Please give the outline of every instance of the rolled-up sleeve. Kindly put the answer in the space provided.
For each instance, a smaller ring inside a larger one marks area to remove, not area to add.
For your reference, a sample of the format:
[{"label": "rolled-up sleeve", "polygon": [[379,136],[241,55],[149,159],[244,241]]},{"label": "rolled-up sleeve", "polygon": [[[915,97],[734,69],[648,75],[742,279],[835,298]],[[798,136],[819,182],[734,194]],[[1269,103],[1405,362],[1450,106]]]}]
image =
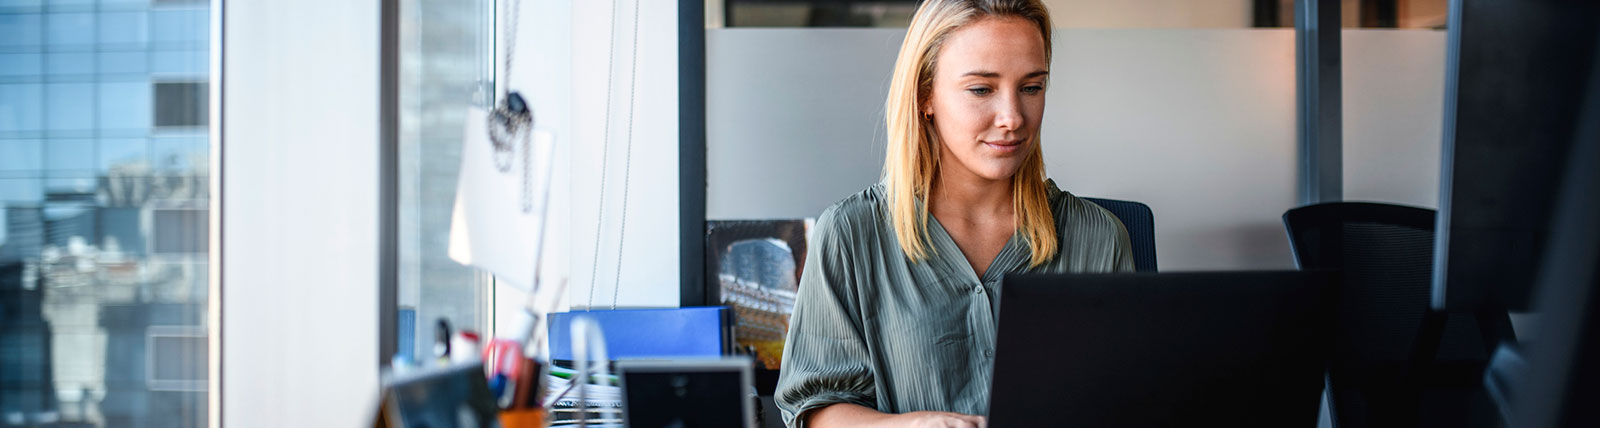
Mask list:
[{"label": "rolled-up sleeve", "polygon": [[1114,251],[1113,272],[1118,273],[1131,273],[1136,271],[1130,236],[1125,227],[1118,221],[1117,228],[1116,239],[1114,245]]},{"label": "rolled-up sleeve", "polygon": [[804,427],[810,412],[833,404],[848,403],[877,408],[874,376],[864,335],[857,285],[860,273],[853,269],[851,225],[847,219],[841,219],[833,208],[819,216],[808,251],[793,314],[791,318],[775,398],[786,424],[791,427]]}]

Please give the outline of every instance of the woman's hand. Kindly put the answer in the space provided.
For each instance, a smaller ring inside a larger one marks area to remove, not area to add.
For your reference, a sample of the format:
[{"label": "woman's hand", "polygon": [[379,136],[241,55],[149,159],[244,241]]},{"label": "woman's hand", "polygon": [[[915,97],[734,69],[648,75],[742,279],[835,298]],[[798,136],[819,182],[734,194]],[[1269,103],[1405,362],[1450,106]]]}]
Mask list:
[{"label": "woman's hand", "polygon": [[986,419],[981,416],[968,415],[956,413],[923,411],[897,415],[894,425],[903,427],[926,428],[986,428]]},{"label": "woman's hand", "polygon": [[986,421],[984,417],[956,413],[925,411],[897,414],[887,414],[878,412],[874,409],[847,403],[831,405],[818,410],[809,416],[807,425],[819,428],[846,427],[938,428],[986,428]]}]

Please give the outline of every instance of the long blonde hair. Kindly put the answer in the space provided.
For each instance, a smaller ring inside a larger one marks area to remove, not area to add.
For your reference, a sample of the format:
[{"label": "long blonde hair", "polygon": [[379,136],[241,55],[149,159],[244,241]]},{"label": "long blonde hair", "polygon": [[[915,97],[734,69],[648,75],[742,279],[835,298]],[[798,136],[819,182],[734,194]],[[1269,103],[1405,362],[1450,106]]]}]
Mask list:
[{"label": "long blonde hair", "polygon": [[[922,116],[920,107],[930,96],[936,63],[945,40],[956,29],[986,17],[1013,17],[1028,20],[1038,26],[1043,40],[1047,64],[1051,54],[1051,22],[1046,8],[1036,0],[927,0],[918,8],[901,47],[893,73],[886,104],[887,144],[884,178],[891,219],[900,247],[914,262],[927,258],[930,251],[927,221],[929,214],[926,201],[940,167],[938,135],[930,118]],[[1041,265],[1054,256],[1058,246],[1054,221],[1048,202],[1045,171],[1037,126],[1032,150],[1026,154],[1022,165],[1013,177],[1013,203],[1017,228],[1031,247],[1031,266]]]}]

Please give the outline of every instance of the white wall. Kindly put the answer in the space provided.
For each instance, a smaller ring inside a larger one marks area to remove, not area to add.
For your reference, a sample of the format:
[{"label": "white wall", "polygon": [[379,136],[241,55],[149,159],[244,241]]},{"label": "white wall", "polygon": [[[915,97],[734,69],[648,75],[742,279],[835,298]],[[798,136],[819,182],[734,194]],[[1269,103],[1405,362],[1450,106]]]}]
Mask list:
[{"label": "white wall", "polygon": [[1252,23],[1252,0],[1044,0],[1043,2],[1050,11],[1055,27],[1062,28],[1249,28]]},{"label": "white wall", "polygon": [[371,423],[378,385],[377,334],[379,2],[326,2],[310,0],[227,1],[223,14],[223,104],[222,129],[222,247],[221,348],[222,424],[227,427],[360,426]]},{"label": "white wall", "polygon": [[[1059,29],[1043,132],[1048,172],[1063,188],[1079,195],[1139,200],[1152,206],[1156,214],[1158,255],[1162,270],[1289,268],[1293,265],[1279,217],[1295,203],[1294,63],[1292,30],[1195,30]],[[883,148],[882,109],[890,68],[904,30],[718,29],[708,33],[708,219],[812,217],[828,205],[877,181]]]},{"label": "white wall", "polygon": [[1047,168],[1061,185],[1077,194],[1136,200],[1150,204],[1156,215],[1156,242],[1161,270],[1293,268],[1293,262],[1279,216],[1295,205],[1295,96],[1293,32],[1287,29],[1264,30],[1063,30],[1057,49],[1044,128]]},{"label": "white wall", "polygon": [[846,29],[717,29],[707,31],[707,216],[711,219],[800,218],[817,216],[827,205],[878,181],[885,149],[883,107],[894,56],[905,31]]},{"label": "white wall", "polygon": [[1342,31],[1344,136],[1343,149],[1345,200],[1376,201],[1437,208],[1440,172],[1446,44],[1446,32],[1431,30],[1362,30]]},{"label": "white wall", "polygon": [[[571,140],[565,141],[571,148],[571,284],[569,294],[571,306],[589,306],[591,278],[595,281],[594,306],[609,307],[615,294],[617,306],[676,307],[679,301],[678,144],[677,1],[621,0],[613,28],[611,2],[571,1]],[[626,125],[632,96],[632,167],[625,168],[629,130]],[[609,149],[605,152],[608,74],[611,78]],[[639,3],[636,50],[634,46],[634,5]],[[622,218],[625,180],[629,180],[627,193],[625,231]],[[628,78],[634,63],[633,51],[637,53],[636,86]],[[597,220],[600,225],[598,260],[595,264]],[[602,178],[602,155],[610,158]],[[604,179],[604,202],[598,199]]]}]

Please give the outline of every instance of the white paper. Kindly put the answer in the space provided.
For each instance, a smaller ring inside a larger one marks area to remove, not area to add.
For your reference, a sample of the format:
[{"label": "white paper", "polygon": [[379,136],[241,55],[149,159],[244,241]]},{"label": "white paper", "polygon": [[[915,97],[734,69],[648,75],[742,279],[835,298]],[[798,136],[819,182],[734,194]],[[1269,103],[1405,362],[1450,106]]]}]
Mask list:
[{"label": "white paper", "polygon": [[[532,292],[536,286],[547,203],[553,157],[554,137],[550,132],[535,130],[531,138],[531,147],[516,140],[510,168],[503,172],[496,167],[494,149],[487,135],[485,110],[473,108],[468,111],[461,155],[462,160],[452,217],[448,252],[451,259],[463,264],[479,268],[494,274],[498,280]],[[527,163],[533,168],[529,188],[532,205],[531,210],[523,211],[524,185],[524,150],[531,150]]]}]

